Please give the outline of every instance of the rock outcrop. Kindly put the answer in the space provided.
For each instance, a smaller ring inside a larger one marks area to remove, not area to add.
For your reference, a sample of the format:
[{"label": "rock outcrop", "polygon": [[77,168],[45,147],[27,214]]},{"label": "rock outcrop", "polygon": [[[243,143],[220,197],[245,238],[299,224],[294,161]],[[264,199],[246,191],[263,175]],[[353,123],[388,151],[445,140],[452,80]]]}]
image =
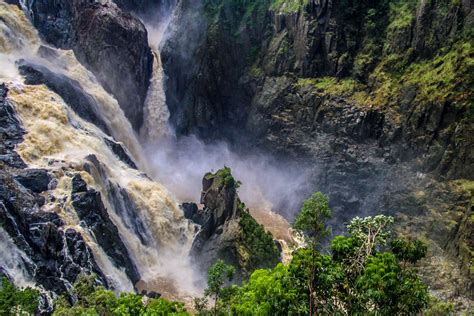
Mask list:
[{"label": "rock outcrop", "polygon": [[152,72],[153,56],[148,45],[147,32],[144,26],[139,19],[121,10],[112,1],[88,1],[84,0],[62,1],[43,0],[39,1],[26,1],[25,6],[28,10],[28,15],[44,40],[58,48],[74,50],[79,61],[92,71],[104,88],[116,98],[125,114],[137,131],[141,127],[143,120],[143,108]]},{"label": "rock outcrop", "polygon": [[124,268],[127,275],[134,284],[140,280],[140,275],[136,267],[131,258],[127,249],[122,241],[117,228],[111,220],[103,203],[101,198],[101,194],[95,190],[91,189],[87,189],[85,182],[81,179],[80,175],[76,175],[73,179],[73,183],[71,195],[72,204],[76,211],[78,216],[93,233],[98,243],[115,264],[116,266]]},{"label": "rock outcrop", "polygon": [[229,168],[224,168],[214,174],[210,173],[206,174],[203,179],[203,190],[201,194],[201,203],[205,208],[199,209],[195,203],[185,203],[181,206],[186,216],[201,227],[195,238],[190,255],[195,258],[204,273],[217,259],[222,259],[237,268],[237,280],[242,280],[249,276],[252,271],[258,268],[266,268],[273,267],[279,260],[280,255],[270,233],[266,232],[262,226],[256,223],[238,197],[237,190],[239,184],[232,176]]}]

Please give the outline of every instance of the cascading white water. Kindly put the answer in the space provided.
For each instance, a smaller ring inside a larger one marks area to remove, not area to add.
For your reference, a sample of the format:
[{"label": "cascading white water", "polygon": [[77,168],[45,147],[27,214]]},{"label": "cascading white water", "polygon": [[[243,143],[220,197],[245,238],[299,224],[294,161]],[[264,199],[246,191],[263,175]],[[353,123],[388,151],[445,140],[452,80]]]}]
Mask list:
[{"label": "cascading white water", "polygon": [[0,257],[0,266],[5,269],[9,277],[11,277],[16,285],[22,287],[35,287],[35,283],[32,279],[27,267],[26,264],[34,265],[25,253],[24,253],[17,248],[12,240],[2,227],[0,227],[0,249],[2,249],[2,254]]},{"label": "cascading white water", "polygon": [[[73,112],[61,97],[43,85],[31,86],[23,84],[14,62],[20,58],[30,60],[77,81],[83,90],[92,96],[100,106],[99,113],[114,137],[129,150],[142,169],[146,171],[146,164],[141,153],[141,148],[129,123],[115,99],[102,88],[92,74],[79,63],[71,51],[55,50],[57,57],[46,60],[35,54],[42,43],[34,29],[21,11],[14,6],[0,3],[0,48],[1,58],[0,81],[5,82],[10,90],[8,97],[15,108],[27,132],[17,150],[21,157],[29,166],[48,169],[59,180],[56,189],[50,193],[55,199],[49,199],[43,210],[58,213],[67,225],[63,229],[70,227],[81,233],[92,252],[97,263],[117,291],[132,291],[132,285],[123,271],[115,267],[110,259],[96,242],[92,233],[79,225],[79,220],[70,200],[72,174],[79,172],[90,187],[100,191],[109,214],[145,282],[149,279],[159,277],[166,279],[195,294],[197,290],[193,286],[193,270],[187,257],[195,228],[183,216],[176,202],[162,185],[152,181],[139,170],[133,169],[119,160],[104,142],[105,134],[94,125],[83,120]],[[136,214],[118,214],[109,195],[109,183],[126,190],[134,205]],[[149,244],[144,245],[132,229],[126,225],[138,219],[147,224],[146,228],[153,238]],[[104,175],[93,171],[91,176],[84,171],[85,157],[94,154],[103,167]],[[162,95],[162,71],[157,62],[154,74],[155,88],[161,90],[155,95]],[[160,116],[153,124],[162,123]],[[154,97],[152,88],[150,99]]]},{"label": "cascading white water", "polygon": [[172,135],[168,122],[170,114],[166,104],[166,99],[164,89],[164,74],[159,51],[155,50],[153,52],[154,58],[153,73],[145,103],[145,108],[144,115],[145,121],[140,133],[142,140],[146,142],[150,142],[168,137]]}]

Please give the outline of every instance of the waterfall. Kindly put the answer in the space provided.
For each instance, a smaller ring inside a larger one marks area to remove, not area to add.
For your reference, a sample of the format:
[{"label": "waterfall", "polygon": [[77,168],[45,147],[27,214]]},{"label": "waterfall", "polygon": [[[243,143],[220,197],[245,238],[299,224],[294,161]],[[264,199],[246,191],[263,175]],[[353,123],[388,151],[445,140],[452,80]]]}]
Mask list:
[{"label": "waterfall", "polygon": [[152,142],[171,136],[172,134],[169,127],[168,120],[170,115],[167,107],[164,86],[164,74],[159,51],[153,50],[154,59],[153,68],[153,73],[145,103],[145,110],[144,114],[145,120],[144,125],[140,131],[141,137],[145,142]]},{"label": "waterfall", "polygon": [[[47,46],[39,38],[37,33],[23,13],[16,6],[0,3],[0,50],[1,56],[0,82],[5,82],[9,90],[8,99],[13,105],[26,131],[23,142],[16,149],[22,159],[31,167],[47,169],[57,180],[56,189],[47,192],[50,197],[41,210],[59,214],[66,225],[61,229],[72,228],[81,234],[91,251],[97,264],[116,291],[133,291],[133,286],[124,271],[115,265],[97,242],[92,232],[83,227],[71,203],[71,178],[79,172],[89,187],[100,192],[109,215],[145,283],[151,284],[154,279],[164,279],[197,295],[192,282],[195,278],[188,255],[195,229],[193,224],[184,218],[178,204],[163,185],[152,180],[142,172],[147,170],[146,161],[143,157],[141,146],[131,126],[116,100],[102,88],[94,76],[78,62],[73,52],[49,48],[54,53],[44,57],[37,53],[39,48]],[[24,59],[43,66],[55,73],[59,73],[77,82],[82,90],[95,99],[98,106],[97,111],[111,132],[113,138],[122,143],[124,148],[129,151],[141,169],[137,170],[122,162],[104,140],[111,138],[96,126],[78,116],[60,96],[43,85],[26,85],[18,74],[15,63],[18,59]],[[163,88],[163,73],[159,57],[159,53],[155,52],[155,65],[149,94],[147,98],[146,112],[149,118],[145,124],[146,137],[151,138],[166,134],[167,114]],[[143,235],[150,236],[143,241],[130,223],[142,222]],[[100,165],[87,172],[85,166],[91,164],[87,157],[95,156]],[[124,195],[112,194],[123,189]],[[154,131],[153,126],[162,126]]]},{"label": "waterfall", "polygon": [[140,131],[141,140],[145,143],[157,143],[162,140],[169,139],[173,136],[168,120],[170,115],[166,102],[165,89],[165,76],[163,68],[159,49],[170,21],[173,7],[175,6],[175,0],[166,0],[158,13],[154,16],[150,14],[144,17],[146,28],[148,32],[148,40],[154,56],[153,70],[147,95],[145,102],[144,117],[145,119],[144,124]]}]

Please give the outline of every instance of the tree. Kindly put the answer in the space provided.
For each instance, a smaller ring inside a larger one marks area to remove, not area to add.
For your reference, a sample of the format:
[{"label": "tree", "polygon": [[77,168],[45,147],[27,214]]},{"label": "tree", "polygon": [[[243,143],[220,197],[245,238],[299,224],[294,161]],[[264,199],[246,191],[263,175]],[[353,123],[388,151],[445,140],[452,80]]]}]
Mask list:
[{"label": "tree", "polygon": [[171,302],[161,298],[151,300],[147,305],[145,312],[140,315],[143,316],[154,316],[161,315],[165,316],[174,315],[188,315],[183,303],[175,302]]},{"label": "tree", "polygon": [[[86,275],[80,274],[69,293],[62,294],[55,302],[55,307],[54,316],[59,316],[112,315],[135,316],[176,315],[188,315],[182,303],[168,301],[162,298],[150,299],[144,304],[142,296],[134,293],[122,293],[118,296],[112,291],[106,289],[102,286],[96,284],[95,275]],[[71,304],[69,295],[76,297],[75,301]]]},{"label": "tree", "polygon": [[[312,247],[301,248],[293,252],[293,258],[288,265],[279,264],[273,269],[265,269],[255,270],[250,277],[249,281],[241,286],[223,287],[220,293],[228,293],[219,297],[220,305],[218,311],[219,315],[306,315],[310,314],[335,315],[414,315],[423,311],[429,301],[427,288],[416,274],[415,267],[404,264],[406,260],[417,260],[425,254],[420,243],[415,241],[393,242],[389,244],[398,246],[391,249],[385,247],[390,241],[390,226],[394,219],[386,216],[375,216],[377,217],[356,218],[347,225],[350,229],[350,236],[337,236],[331,242],[331,252],[323,255]],[[360,260],[355,270],[353,260]],[[444,305],[436,310],[447,309]],[[312,277],[312,283],[308,282]]]},{"label": "tree", "polygon": [[328,199],[325,195],[320,192],[316,192],[309,198],[305,200],[301,209],[294,222],[293,227],[303,233],[309,246],[315,249],[325,237],[329,236],[331,232],[327,225],[327,220],[331,218],[331,212]]},{"label": "tree", "polygon": [[38,309],[39,303],[39,293],[37,290],[30,288],[21,289],[17,288],[5,277],[0,277],[0,315],[21,315],[25,314],[30,315],[34,315]]},{"label": "tree", "polygon": [[[331,216],[331,212],[328,199],[325,195],[320,192],[316,192],[309,198],[305,200],[301,209],[294,222],[293,227],[297,230],[302,232],[311,251],[312,262],[316,262],[317,248],[323,239],[330,235],[330,230],[327,225],[327,221]],[[309,312],[312,316],[315,310],[314,306],[315,296],[314,290],[315,290],[316,269],[314,265],[311,265],[308,277],[309,305]]]},{"label": "tree", "polygon": [[356,287],[364,301],[364,312],[377,312],[383,315],[413,315],[422,311],[428,304],[429,298],[427,288],[412,270],[403,268],[397,260],[394,254],[387,252],[379,253],[369,258],[363,274],[358,277],[356,281]]},{"label": "tree", "polygon": [[205,296],[212,297],[214,298],[214,315],[217,315],[217,307],[221,292],[225,283],[232,281],[233,277],[235,273],[235,268],[230,265],[226,265],[223,260],[219,260],[209,268],[208,273],[208,286],[205,292]]},{"label": "tree", "polygon": [[349,266],[357,272],[363,270],[367,259],[378,247],[386,245],[391,233],[390,228],[394,221],[393,216],[377,215],[373,217],[369,216],[364,218],[354,217],[346,227],[349,234],[353,240],[355,245],[357,245],[355,254],[351,258],[352,264]]},{"label": "tree", "polygon": [[403,238],[399,238],[392,240],[390,244],[391,250],[395,255],[397,259],[401,261],[406,265],[406,263],[415,264],[422,258],[425,257],[427,250],[427,246],[421,241],[417,239],[412,240]]}]

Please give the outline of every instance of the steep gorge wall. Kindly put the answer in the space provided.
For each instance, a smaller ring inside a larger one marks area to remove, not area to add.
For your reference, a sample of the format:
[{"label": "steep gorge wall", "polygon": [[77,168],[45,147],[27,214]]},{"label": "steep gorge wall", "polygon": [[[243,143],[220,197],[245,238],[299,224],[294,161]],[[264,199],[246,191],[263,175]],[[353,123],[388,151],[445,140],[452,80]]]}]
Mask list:
[{"label": "steep gorge wall", "polygon": [[[358,142],[372,138],[382,146],[389,147],[392,143],[403,142],[404,160],[428,156],[426,169],[453,178],[465,177],[473,174],[473,153],[469,149],[471,84],[472,80],[472,6],[471,2],[433,1],[356,1],[310,1],[307,5],[287,8],[283,2],[263,1],[255,4],[230,1],[181,1],[169,31],[171,37],[163,49],[163,60],[167,77],[167,97],[171,113],[171,119],[180,134],[197,133],[211,138],[224,137],[247,133],[259,140],[270,137],[279,128],[276,116],[301,131],[318,129],[322,124],[311,122],[318,119],[328,125],[358,125],[359,134],[350,129],[342,133]],[[331,115],[333,104],[341,104],[339,108],[367,118],[361,122],[333,122],[339,115]],[[371,135],[363,135],[368,130],[374,130]]]},{"label": "steep gorge wall", "polygon": [[[303,6],[296,1],[203,1],[183,0],[178,5],[169,30],[169,38],[161,53],[167,79],[167,99],[173,123],[180,134],[196,134],[211,140],[225,138],[244,151],[258,148],[302,162],[313,162],[313,188],[329,194],[338,225],[356,215],[382,212],[398,214],[404,234],[422,234],[431,245],[430,259],[425,264],[434,272],[426,279],[445,297],[472,296],[472,275],[469,269],[472,261],[472,182],[474,174],[473,113],[473,5],[471,1],[408,1],[305,1]],[[443,279],[444,285],[439,285],[439,275],[447,275],[451,276]],[[465,285],[459,292],[456,288],[458,283]],[[445,264],[434,263],[441,257]]]}]

